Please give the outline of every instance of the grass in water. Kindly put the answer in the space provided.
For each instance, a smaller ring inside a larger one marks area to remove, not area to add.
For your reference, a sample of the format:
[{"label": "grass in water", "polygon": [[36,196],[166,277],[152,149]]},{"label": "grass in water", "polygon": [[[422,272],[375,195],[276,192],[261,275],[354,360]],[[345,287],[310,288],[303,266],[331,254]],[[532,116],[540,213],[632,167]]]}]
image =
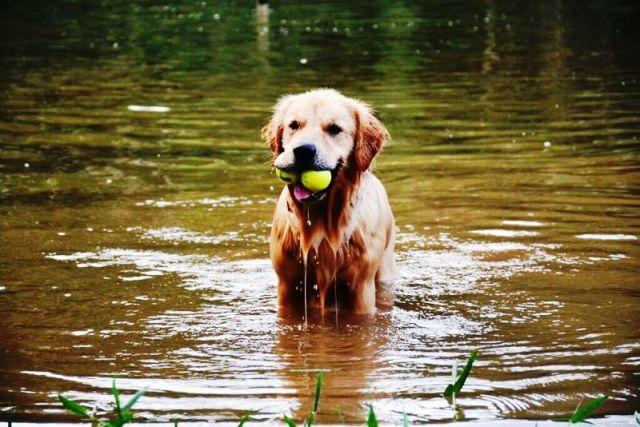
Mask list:
[{"label": "grass in water", "polygon": [[[316,416],[318,412],[319,406],[319,402],[322,390],[324,379],[324,373],[321,372],[317,375],[313,407],[312,411],[309,412],[304,421],[303,426],[309,427],[313,425]],[[283,419],[285,423],[290,427],[296,427],[296,421],[286,415],[284,415]]]},{"label": "grass in water", "polygon": [[[61,394],[58,394],[59,400],[68,411],[88,420],[94,425],[101,427],[120,427],[132,421],[133,417],[132,408],[147,390],[146,388],[136,393],[125,405],[121,407],[120,394],[113,379],[111,393],[114,397],[116,418],[108,420],[99,419],[85,407]],[[608,396],[602,395],[584,405],[579,405],[570,417],[561,421],[567,421],[571,424],[583,422],[598,408],[608,400]],[[453,383],[447,386],[444,396],[454,396],[461,391],[479,352],[475,349],[471,354],[462,372]],[[316,384],[312,409],[305,418],[302,427],[312,427],[319,410],[319,403],[324,381],[324,373],[319,373],[316,378]],[[368,405],[368,413],[365,423],[365,427],[378,427],[378,420],[372,405]],[[296,421],[284,414],[283,421],[289,427],[297,427]],[[249,412],[239,420],[238,427],[242,427],[251,420]],[[409,420],[407,414],[403,413],[402,426],[409,427]],[[636,422],[640,425],[640,416],[636,411],[635,418]],[[179,425],[176,420],[174,426]]]},{"label": "grass in water", "polygon": [[378,423],[376,415],[372,405],[369,405],[369,409],[368,416],[366,422],[366,426],[369,427],[378,427]]},{"label": "grass in water", "polygon": [[143,396],[147,389],[139,391],[123,406],[121,406],[119,390],[116,388],[115,377],[112,382],[111,392],[114,398],[116,417],[109,420],[103,420],[99,419],[86,408],[78,403],[58,393],[58,397],[64,407],[70,412],[80,416],[89,420],[94,424],[103,427],[120,427],[132,421],[134,416],[131,410],[137,401]]},{"label": "grass in water", "polygon": [[571,416],[568,420],[570,424],[584,422],[588,416],[598,408],[604,404],[608,399],[608,395],[602,395],[591,401],[583,406],[579,405]]},{"label": "grass in water", "polygon": [[245,414],[239,421],[238,427],[243,427],[245,423],[249,421],[251,419],[249,414]]},{"label": "grass in water", "polygon": [[450,396],[459,394],[463,387],[470,372],[474,362],[478,355],[478,350],[473,350],[461,374],[457,378],[454,383],[447,386],[444,392],[444,396]]}]

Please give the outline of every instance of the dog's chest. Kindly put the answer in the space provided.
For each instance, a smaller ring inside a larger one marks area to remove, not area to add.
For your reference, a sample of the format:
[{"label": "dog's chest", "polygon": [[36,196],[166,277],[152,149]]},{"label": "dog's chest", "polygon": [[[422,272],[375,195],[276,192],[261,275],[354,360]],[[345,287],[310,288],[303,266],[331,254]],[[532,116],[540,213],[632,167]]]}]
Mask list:
[{"label": "dog's chest", "polygon": [[337,282],[344,283],[349,283],[355,281],[364,263],[370,258],[367,254],[367,249],[361,235],[357,232],[340,244],[334,249],[327,239],[322,239],[309,250],[307,258],[307,267],[308,280],[312,281],[314,286],[316,286],[320,293],[332,286]]}]

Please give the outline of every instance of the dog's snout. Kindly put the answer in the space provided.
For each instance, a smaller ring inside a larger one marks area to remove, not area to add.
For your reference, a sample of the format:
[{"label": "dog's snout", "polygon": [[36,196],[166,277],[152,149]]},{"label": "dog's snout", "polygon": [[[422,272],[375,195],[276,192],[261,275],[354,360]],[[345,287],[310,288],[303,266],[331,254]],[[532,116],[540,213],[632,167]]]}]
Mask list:
[{"label": "dog's snout", "polygon": [[316,154],[316,146],[313,144],[304,144],[293,149],[296,161],[303,161],[301,162],[313,160]]},{"label": "dog's snout", "polygon": [[315,164],[317,150],[314,144],[307,143],[297,147],[293,149],[295,160],[295,165],[297,169],[313,169]]}]

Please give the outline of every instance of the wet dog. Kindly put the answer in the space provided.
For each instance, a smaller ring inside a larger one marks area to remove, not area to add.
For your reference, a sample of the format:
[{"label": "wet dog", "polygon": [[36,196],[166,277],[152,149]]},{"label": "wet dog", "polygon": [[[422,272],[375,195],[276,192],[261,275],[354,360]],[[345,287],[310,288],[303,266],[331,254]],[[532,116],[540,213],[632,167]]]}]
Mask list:
[{"label": "wet dog", "polygon": [[324,190],[313,192],[303,186],[298,180],[284,187],[277,201],[270,238],[270,256],[279,281],[278,294],[280,306],[295,308],[311,307],[320,312],[330,309],[348,310],[360,314],[373,313],[377,308],[390,307],[393,303],[393,283],[398,275],[394,259],[395,223],[384,186],[371,172],[372,162],[389,136],[388,131],[364,102],[344,96],[332,89],[319,89],[295,95],[284,96],[277,103],[272,117],[262,130],[262,136],[271,146],[274,167],[297,175],[306,170],[331,171],[331,183]]}]

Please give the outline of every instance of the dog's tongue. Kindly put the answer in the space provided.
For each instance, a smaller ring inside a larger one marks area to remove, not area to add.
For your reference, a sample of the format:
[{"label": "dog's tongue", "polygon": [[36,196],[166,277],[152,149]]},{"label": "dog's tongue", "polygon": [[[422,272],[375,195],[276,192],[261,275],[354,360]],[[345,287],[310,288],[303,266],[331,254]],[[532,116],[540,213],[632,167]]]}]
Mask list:
[{"label": "dog's tongue", "polygon": [[302,201],[306,199],[312,195],[312,192],[311,192],[303,186],[299,184],[294,187],[294,194],[295,198],[299,201]]}]

